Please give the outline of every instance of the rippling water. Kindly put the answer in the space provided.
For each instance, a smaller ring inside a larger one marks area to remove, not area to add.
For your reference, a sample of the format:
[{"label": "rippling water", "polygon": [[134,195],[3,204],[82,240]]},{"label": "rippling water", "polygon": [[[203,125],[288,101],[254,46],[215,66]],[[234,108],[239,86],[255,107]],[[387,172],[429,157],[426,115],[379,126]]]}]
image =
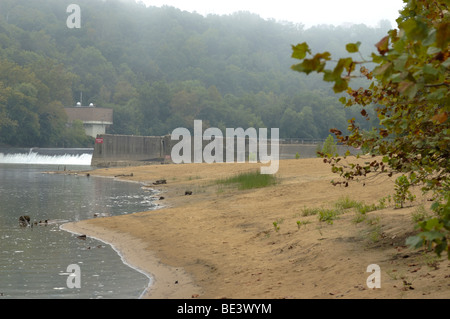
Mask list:
[{"label": "rippling water", "polygon": [[[89,237],[85,240],[78,239],[76,235],[60,230],[59,226],[66,221],[74,221],[91,218],[95,218],[94,214],[101,216],[117,215],[149,210],[157,207],[153,201],[154,192],[143,188],[139,184],[116,181],[112,179],[58,174],[43,174],[43,171],[55,170],[57,166],[33,165],[0,164],[0,299],[5,298],[139,298],[146,289],[151,279],[146,275],[126,265],[112,247]],[[68,266],[76,263],[80,268],[80,288],[69,288],[67,283],[68,279]],[[29,215],[34,227],[20,227],[17,220],[23,215]],[[38,222],[48,220],[48,224]],[[86,169],[90,167],[76,167]]]}]

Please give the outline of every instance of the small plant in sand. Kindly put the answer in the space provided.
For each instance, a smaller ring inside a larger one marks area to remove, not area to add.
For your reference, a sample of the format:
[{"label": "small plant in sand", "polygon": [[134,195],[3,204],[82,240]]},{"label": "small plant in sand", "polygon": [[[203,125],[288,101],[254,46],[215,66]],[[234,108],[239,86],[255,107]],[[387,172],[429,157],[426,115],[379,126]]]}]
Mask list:
[{"label": "small plant in sand", "polygon": [[354,223],[358,223],[365,222],[365,223],[368,227],[363,230],[363,237],[367,239],[372,243],[376,243],[377,242],[383,238],[383,234],[379,216],[371,216],[367,214],[363,214],[357,211],[356,216],[353,220]]},{"label": "small plant in sand", "polygon": [[319,213],[320,209],[318,208],[312,208],[304,207],[302,210],[302,216],[306,216],[317,215]]},{"label": "small plant in sand", "polygon": [[337,200],[336,204],[335,202],[335,206],[337,209],[341,209],[343,210],[356,207],[360,204],[358,201],[350,199],[350,197],[346,196]]},{"label": "small plant in sand", "polygon": [[335,207],[340,210],[351,209],[349,208],[354,208],[359,212],[363,214],[372,211],[385,208],[385,205],[383,204],[378,205],[374,204],[366,204],[362,201],[358,201],[350,199],[347,195],[346,197],[341,198],[335,203]]},{"label": "small plant in sand", "polygon": [[278,232],[280,229],[280,224],[282,224],[284,220],[280,218],[273,222],[273,226],[275,231]]},{"label": "small plant in sand", "polygon": [[369,239],[374,243],[378,242],[382,237],[381,227],[380,225],[376,225],[372,227],[371,226],[371,230],[369,234]]},{"label": "small plant in sand", "polygon": [[343,212],[339,210],[325,209],[321,209],[319,212],[319,221],[325,222],[328,224],[333,224],[333,222],[334,220],[339,218],[338,216]]},{"label": "small plant in sand", "polygon": [[326,154],[324,155],[330,157],[338,156],[337,151],[337,143],[334,138],[333,135],[330,134],[326,139],[323,145],[321,152],[322,154]]},{"label": "small plant in sand", "polygon": [[380,209],[377,205],[373,204],[366,204],[362,202],[361,202],[356,206],[356,210],[360,213],[363,214]]},{"label": "small plant in sand", "polygon": [[306,225],[310,223],[310,221],[302,221],[298,220],[296,223],[298,228],[298,231],[302,225]]},{"label": "small plant in sand", "polygon": [[357,202],[355,209],[356,214],[354,219],[352,221],[355,223],[360,223],[364,221],[366,221],[370,224],[372,220],[374,220],[377,218],[373,219],[374,218],[368,219],[367,213],[381,209],[383,209],[386,207],[383,205],[370,204],[366,204],[363,202]]},{"label": "small plant in sand", "polygon": [[277,233],[280,229],[279,223],[276,221],[273,222],[274,229]]},{"label": "small plant in sand", "polygon": [[430,255],[427,251],[423,251],[425,252],[422,252],[422,256],[421,260],[430,268],[435,270],[439,268],[439,262],[441,259],[435,255]]},{"label": "small plant in sand", "polygon": [[366,214],[363,214],[359,212],[356,212],[355,216],[352,220],[353,223],[357,224],[362,222],[366,220],[367,217]]},{"label": "small plant in sand", "polygon": [[386,202],[386,197],[382,197],[384,198],[379,199],[379,206],[378,204],[379,209],[385,209],[387,207]]},{"label": "small plant in sand", "polygon": [[412,201],[415,199],[415,195],[412,195],[409,189],[411,185],[407,177],[403,175],[399,177],[398,177],[395,182],[395,188],[394,201],[396,204],[398,208],[399,205],[401,209],[402,208],[406,201]]}]

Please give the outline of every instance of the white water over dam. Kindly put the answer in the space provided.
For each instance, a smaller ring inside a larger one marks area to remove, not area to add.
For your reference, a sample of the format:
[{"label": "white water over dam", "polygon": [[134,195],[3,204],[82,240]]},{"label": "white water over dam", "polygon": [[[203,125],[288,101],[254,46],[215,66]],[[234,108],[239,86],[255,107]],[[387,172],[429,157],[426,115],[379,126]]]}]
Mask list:
[{"label": "white water over dam", "polygon": [[91,164],[93,149],[60,149],[32,148],[30,149],[0,149],[0,163],[7,164],[23,164],[46,165],[71,165],[90,166]]}]

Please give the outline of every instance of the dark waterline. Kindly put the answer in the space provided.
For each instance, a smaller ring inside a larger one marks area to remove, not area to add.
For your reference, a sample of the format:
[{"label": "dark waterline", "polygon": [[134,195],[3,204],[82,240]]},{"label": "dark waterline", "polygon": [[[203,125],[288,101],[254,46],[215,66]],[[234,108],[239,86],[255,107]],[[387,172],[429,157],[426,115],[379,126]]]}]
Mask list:
[{"label": "dark waterline", "polygon": [[[126,264],[112,247],[92,238],[80,239],[75,235],[60,229],[60,225],[66,222],[138,212],[157,208],[153,201],[156,194],[136,183],[121,182],[106,178],[42,173],[58,169],[56,165],[34,165],[0,164],[0,298],[83,298],[139,298],[148,287],[151,280],[148,275],[140,272]],[[70,289],[67,284],[68,278],[67,266],[75,264],[80,267],[81,288]],[[20,227],[18,221],[20,215],[29,215],[34,227]],[[90,166],[70,166],[66,169],[90,169]]]}]

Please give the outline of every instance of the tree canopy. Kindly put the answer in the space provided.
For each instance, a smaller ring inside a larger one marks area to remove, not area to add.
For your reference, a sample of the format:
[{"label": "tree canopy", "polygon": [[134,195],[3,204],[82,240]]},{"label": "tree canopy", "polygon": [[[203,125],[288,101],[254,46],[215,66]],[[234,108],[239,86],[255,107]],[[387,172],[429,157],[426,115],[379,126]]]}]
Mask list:
[{"label": "tree canopy", "polygon": [[[117,0],[77,0],[81,13],[81,28],[70,28],[65,24],[69,14],[66,10],[73,0],[0,0],[0,143],[16,146],[75,146],[88,143],[81,135],[73,140],[79,130],[66,128],[63,106],[73,106],[82,99],[82,105],[93,104],[114,109],[114,124],[108,129],[108,133],[143,135],[164,135],[181,126],[191,128],[194,118],[203,120],[204,126],[225,127],[279,127],[281,137],[327,138],[329,126],[345,129],[347,118],[352,117],[361,122],[362,128],[370,130],[374,123],[365,121],[359,113],[350,108],[343,109],[328,83],[323,83],[318,76],[308,77],[291,71],[290,44],[307,40],[314,49],[320,50],[327,47],[337,56],[346,55],[339,43],[363,38],[374,41],[386,33],[385,22],[375,29],[362,25],[342,26],[320,25],[306,30],[303,26],[263,19],[254,14],[243,12],[223,16],[215,15],[203,16],[169,7],[156,8]],[[368,53],[371,46],[362,44],[360,50]],[[368,112],[373,115],[375,110],[369,107]]]}]

